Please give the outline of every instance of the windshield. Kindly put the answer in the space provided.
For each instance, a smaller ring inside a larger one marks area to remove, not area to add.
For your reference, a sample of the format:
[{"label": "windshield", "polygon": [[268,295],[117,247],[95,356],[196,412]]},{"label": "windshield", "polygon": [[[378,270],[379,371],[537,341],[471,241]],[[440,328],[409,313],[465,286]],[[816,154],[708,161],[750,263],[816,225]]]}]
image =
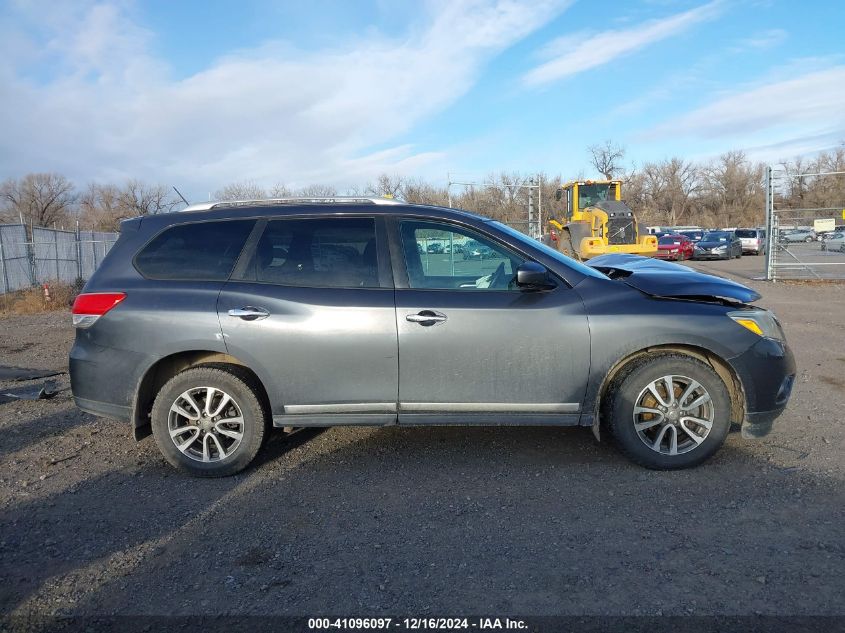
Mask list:
[{"label": "windshield", "polygon": [[606,184],[592,184],[590,185],[579,185],[578,189],[579,209],[583,209],[597,203],[608,199],[610,185]]},{"label": "windshield", "polygon": [[737,237],[744,238],[757,238],[757,231],[749,229],[741,229],[736,231]]},{"label": "windshield", "polygon": [[693,240],[700,240],[703,236],[703,232],[699,231],[686,231],[681,233],[683,235]]},{"label": "windshield", "polygon": [[680,244],[681,238],[676,236],[667,236],[659,238],[658,242],[659,245],[676,245]]},{"label": "windshield", "polygon": [[728,242],[731,238],[731,234],[727,232],[709,232],[704,235],[702,242],[703,241],[724,242]]},{"label": "windshield", "polygon": [[489,223],[514,238],[519,242],[540,250],[544,253],[580,273],[586,276],[602,278],[606,279],[608,277],[597,270],[564,255],[558,251],[548,246],[537,240],[531,239],[526,235],[500,222],[491,220]]}]

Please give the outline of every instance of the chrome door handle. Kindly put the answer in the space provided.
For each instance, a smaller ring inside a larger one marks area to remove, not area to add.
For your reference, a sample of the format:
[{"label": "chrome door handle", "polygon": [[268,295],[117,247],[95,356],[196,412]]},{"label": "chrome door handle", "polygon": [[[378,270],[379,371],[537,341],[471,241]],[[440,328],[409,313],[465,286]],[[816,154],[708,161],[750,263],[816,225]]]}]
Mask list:
[{"label": "chrome door handle", "polygon": [[410,314],[406,315],[406,320],[410,322],[417,323],[424,326],[429,326],[446,321],[448,316],[431,310],[423,310],[416,314]]},{"label": "chrome door handle", "polygon": [[242,308],[229,309],[228,314],[229,316],[236,317],[249,321],[262,319],[267,317],[271,314],[269,311],[260,307],[246,306]]}]

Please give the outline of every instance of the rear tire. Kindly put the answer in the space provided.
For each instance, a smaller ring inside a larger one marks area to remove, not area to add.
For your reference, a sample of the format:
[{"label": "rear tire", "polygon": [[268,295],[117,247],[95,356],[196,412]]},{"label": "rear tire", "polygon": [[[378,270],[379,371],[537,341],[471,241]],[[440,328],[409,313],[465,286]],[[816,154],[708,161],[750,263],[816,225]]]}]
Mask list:
[{"label": "rear tire", "polygon": [[160,390],[153,405],[151,419],[153,433],[157,446],[167,461],[178,469],[198,477],[222,477],[240,472],[252,462],[263,442],[266,427],[267,413],[260,397],[246,376],[241,377],[222,368],[204,366],[186,370],[171,378]]},{"label": "rear tire", "polygon": [[[730,428],[731,404],[727,386],[710,366],[699,360],[682,354],[667,353],[647,356],[632,362],[616,375],[609,386],[601,406],[602,422],[620,451],[634,462],[647,468],[658,470],[673,470],[693,467],[705,461],[718,451],[725,439]],[[667,387],[666,378],[670,378],[672,386],[671,396]]]}]

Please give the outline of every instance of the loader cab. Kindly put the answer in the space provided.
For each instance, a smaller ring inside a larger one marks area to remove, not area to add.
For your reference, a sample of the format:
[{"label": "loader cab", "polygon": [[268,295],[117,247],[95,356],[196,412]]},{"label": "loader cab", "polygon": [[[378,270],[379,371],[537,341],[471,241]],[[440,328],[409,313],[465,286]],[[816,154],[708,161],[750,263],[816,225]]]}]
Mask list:
[{"label": "loader cab", "polygon": [[556,198],[562,200],[564,215],[567,219],[572,220],[580,219],[580,215],[584,210],[604,201],[621,201],[621,181],[588,181],[572,181],[561,186],[557,193]]}]

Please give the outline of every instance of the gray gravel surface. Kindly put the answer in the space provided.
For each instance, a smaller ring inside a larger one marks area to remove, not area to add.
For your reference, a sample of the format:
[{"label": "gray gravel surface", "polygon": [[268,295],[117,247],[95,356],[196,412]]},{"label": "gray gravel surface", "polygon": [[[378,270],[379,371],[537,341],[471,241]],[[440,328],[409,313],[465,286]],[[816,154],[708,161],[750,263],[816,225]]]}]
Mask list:
[{"label": "gray gravel surface", "polygon": [[[750,442],[733,433],[717,457],[695,470],[669,473],[641,470],[583,429],[529,428],[343,428],[274,436],[250,471],[221,481],[193,479],[174,472],[158,454],[151,438],[135,444],[125,424],[80,413],[66,391],[49,401],[0,404],[0,610],[7,614],[284,614],[435,615],[476,613],[557,614],[845,614],[845,524],[843,514],[845,365],[845,285],[774,285],[744,280],[764,293],[762,304],[778,311],[800,365],[794,399],[770,437]],[[73,333],[66,313],[0,318],[0,364],[64,369]],[[754,276],[761,260],[743,257],[743,261],[692,265],[713,272]]]}]

